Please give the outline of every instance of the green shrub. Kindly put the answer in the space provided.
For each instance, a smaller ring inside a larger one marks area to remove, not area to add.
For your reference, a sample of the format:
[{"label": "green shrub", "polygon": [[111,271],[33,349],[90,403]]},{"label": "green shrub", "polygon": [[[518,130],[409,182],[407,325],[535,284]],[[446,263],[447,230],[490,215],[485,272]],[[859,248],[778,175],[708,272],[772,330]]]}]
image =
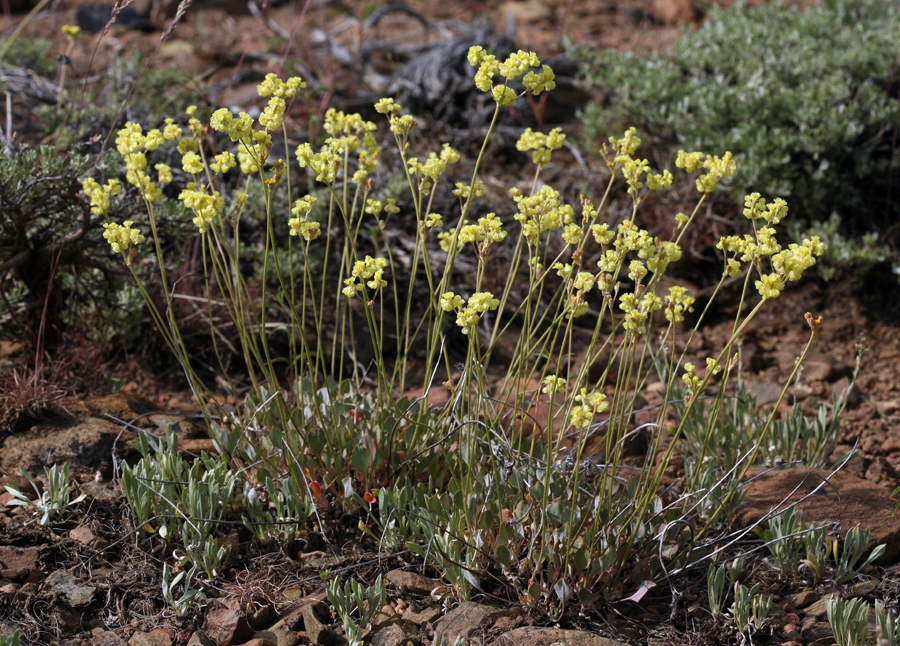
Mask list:
[{"label": "green shrub", "polygon": [[733,151],[740,170],[732,182],[735,201],[752,191],[784,197],[790,201],[792,214],[816,223],[836,211],[855,234],[864,232],[885,213],[891,185],[900,181],[900,162],[895,145],[900,109],[897,90],[897,66],[900,61],[900,7],[890,0],[829,0],[803,11],[774,2],[756,8],[741,4],[729,9],[715,9],[700,29],[686,34],[672,51],[657,55],[640,56],[628,52],[573,50],[582,62],[583,84],[600,95],[585,111],[584,135],[590,139],[632,125],[652,136],[667,155],[677,147]]}]

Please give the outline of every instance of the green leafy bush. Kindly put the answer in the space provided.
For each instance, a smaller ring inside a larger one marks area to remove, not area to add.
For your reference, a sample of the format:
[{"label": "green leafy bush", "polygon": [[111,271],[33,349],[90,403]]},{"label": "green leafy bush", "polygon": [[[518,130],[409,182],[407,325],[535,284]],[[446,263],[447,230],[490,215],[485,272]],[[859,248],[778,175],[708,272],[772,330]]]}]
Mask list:
[{"label": "green leafy bush", "polygon": [[900,158],[892,142],[896,136],[900,114],[896,77],[900,53],[900,7],[890,0],[829,0],[803,11],[774,2],[756,8],[744,5],[714,10],[701,28],[685,35],[670,53],[645,56],[619,51],[572,50],[582,62],[583,84],[600,95],[585,111],[585,134],[589,138],[632,125],[653,136],[666,153],[675,148],[731,150],[741,169],[732,182],[736,201],[751,191],[782,196],[790,200],[792,213],[811,221],[822,221],[835,210],[857,234],[869,229],[885,212],[891,184],[900,181]]}]

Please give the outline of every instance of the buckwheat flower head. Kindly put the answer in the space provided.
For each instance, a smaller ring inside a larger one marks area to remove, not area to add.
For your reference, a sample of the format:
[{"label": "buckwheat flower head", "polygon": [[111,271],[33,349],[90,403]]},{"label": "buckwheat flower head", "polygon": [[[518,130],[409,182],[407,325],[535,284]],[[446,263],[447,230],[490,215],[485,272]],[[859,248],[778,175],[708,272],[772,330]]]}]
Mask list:
[{"label": "buckwheat flower head", "polygon": [[463,199],[467,199],[471,196],[476,196],[476,197],[484,195],[486,191],[486,187],[481,180],[476,180],[474,187],[458,182],[455,184],[455,188],[452,192],[454,195]]},{"label": "buckwheat flower head", "polygon": [[120,154],[127,155],[135,152],[146,146],[146,138],[142,133],[142,128],[139,124],[128,122],[124,127],[118,131],[116,141],[116,147]]},{"label": "buckwheat flower head", "polygon": [[220,108],[211,115],[210,121],[210,125],[215,131],[222,132],[228,132],[234,119],[230,110],[226,108]]},{"label": "buckwheat flower head", "polygon": [[437,237],[441,250],[446,253],[450,252],[452,245],[453,237],[454,237],[452,232],[439,232]]},{"label": "buckwheat flower head", "polygon": [[173,180],[173,173],[171,168],[167,165],[159,163],[154,166],[158,173],[158,181],[160,184],[171,183]]},{"label": "buckwheat flower head", "polygon": [[296,200],[294,205],[291,209],[291,213],[298,217],[302,217],[309,213],[316,198],[310,194],[300,199]]},{"label": "buckwheat flower head", "polygon": [[164,138],[170,141],[175,141],[181,138],[183,132],[180,126],[176,125],[173,118],[166,118],[165,121],[166,125],[162,132]]},{"label": "buckwheat flower head", "polygon": [[498,299],[494,298],[492,294],[488,292],[479,292],[474,294],[469,298],[468,305],[478,312],[484,312],[496,310],[500,303]]},{"label": "buckwheat flower head", "polygon": [[462,333],[468,335],[473,330],[474,330],[480,318],[478,313],[471,307],[465,307],[458,311],[456,320],[456,324],[461,328]]},{"label": "buckwheat flower head", "polygon": [[112,179],[108,180],[107,185],[102,186],[92,178],[85,178],[81,180],[83,191],[91,200],[91,212],[97,215],[104,215],[108,212],[110,205],[110,197],[120,193],[121,187],[118,180]]},{"label": "buckwheat flower head", "polygon": [[670,323],[677,323],[684,320],[683,311],[693,312],[693,304],[696,300],[688,294],[686,288],[682,286],[673,286],[669,288],[669,295],[667,299],[668,305],[665,310],[665,316]]},{"label": "buckwheat flower head", "polygon": [[614,275],[618,273],[619,265],[623,258],[623,257],[617,250],[611,249],[607,249],[603,254],[597,264],[598,267],[603,271]]},{"label": "buckwheat flower head", "polygon": [[687,153],[683,150],[679,150],[677,156],[676,163],[676,167],[685,169],[689,173],[695,172],[697,170],[702,167],[703,160],[705,156],[703,152],[695,152]]},{"label": "buckwheat flower head", "polygon": [[590,230],[593,235],[595,240],[598,244],[605,245],[610,243],[614,237],[614,233],[609,230],[608,224],[603,223],[601,224],[595,224],[591,225]]},{"label": "buckwheat flower head", "polygon": [[606,402],[606,395],[600,392],[588,392],[586,388],[582,388],[579,393],[574,399],[584,405],[591,407],[597,414],[608,409],[608,402]]},{"label": "buckwheat flower head", "polygon": [[547,65],[542,65],[542,72],[538,73],[530,71],[526,74],[522,80],[523,85],[535,96],[539,95],[542,91],[549,91],[555,89],[556,85],[555,80],[555,75],[552,69]]},{"label": "buckwheat flower head", "polygon": [[191,174],[200,174],[204,169],[201,157],[196,152],[189,152],[182,156],[182,166],[184,171]]},{"label": "buckwheat flower head", "polygon": [[648,174],[647,179],[647,185],[648,189],[656,191],[667,188],[672,185],[673,177],[670,171],[665,170],[660,174]]},{"label": "buckwheat flower head", "polygon": [[165,142],[165,140],[160,130],[156,129],[152,129],[147,132],[145,139],[145,147],[146,151],[154,151]]},{"label": "buckwheat flower head", "polygon": [[478,224],[483,233],[483,237],[493,242],[499,242],[505,239],[507,232],[502,229],[502,223],[496,213],[489,213],[478,220]]},{"label": "buckwheat flower head", "polygon": [[284,99],[278,96],[272,96],[267,106],[259,117],[259,123],[268,130],[275,130],[281,127],[284,121],[286,106]]},{"label": "buckwheat flower head", "polygon": [[573,285],[575,288],[583,293],[588,293],[592,288],[595,280],[593,274],[586,272],[578,272],[574,280]]},{"label": "buckwheat flower head", "polygon": [[539,66],[540,62],[537,56],[534,52],[527,53],[521,50],[509,55],[506,60],[499,65],[498,72],[509,81],[514,80],[526,72],[529,68]]},{"label": "buckwheat flower head", "polygon": [[730,277],[734,278],[740,275],[742,270],[740,262],[738,260],[731,258],[726,259],[726,263],[725,274]]},{"label": "buckwheat flower head", "polygon": [[503,106],[511,106],[516,102],[517,96],[515,91],[507,85],[497,85],[492,88],[491,91],[492,96],[497,103]]},{"label": "buckwheat flower head", "polygon": [[663,302],[661,298],[654,293],[648,291],[642,296],[640,306],[641,311],[648,313],[656,311],[663,307]]},{"label": "buckwheat flower head", "polygon": [[183,155],[184,154],[191,151],[195,152],[199,152],[199,145],[196,139],[192,137],[182,137],[179,141],[177,145],[177,151]]},{"label": "buckwheat flower head", "polygon": [[543,381],[544,386],[541,391],[545,394],[553,394],[553,393],[565,391],[567,380],[561,377],[552,375],[548,375]]},{"label": "buckwheat flower head", "polygon": [[82,33],[81,26],[66,24],[62,26],[61,31],[67,38],[69,42],[73,42],[81,36]]},{"label": "buckwheat flower head", "polygon": [[127,265],[130,265],[132,254],[125,254],[129,249],[143,241],[144,237],[138,230],[131,228],[133,221],[125,221],[122,226],[115,223],[103,223],[104,230],[103,236],[109,243],[113,251],[117,253],[122,253],[125,257]]},{"label": "buckwheat flower head", "polygon": [[217,154],[214,159],[213,163],[210,164],[210,169],[215,173],[225,173],[229,170],[237,165],[237,162],[234,154],[228,151],[224,151],[224,152]]},{"label": "buckwheat flower head", "polygon": [[745,196],[743,214],[747,218],[752,220],[762,217],[765,203],[758,192],[754,192]]},{"label": "buckwheat flower head", "polygon": [[641,144],[641,140],[637,135],[636,128],[630,127],[624,134],[622,138],[618,138],[611,136],[609,140],[616,152],[620,155],[630,156],[633,155]]},{"label": "buckwheat flower head", "polygon": [[425,226],[429,228],[433,228],[442,226],[443,224],[442,216],[437,213],[429,213],[425,219]]},{"label": "buckwheat flower head", "polygon": [[453,292],[447,292],[442,295],[439,303],[442,310],[449,312],[462,308],[465,304],[464,299]]},{"label": "buckwheat flower head", "polygon": [[706,358],[707,374],[716,375],[722,371],[722,366],[713,358]]},{"label": "buckwheat flower head", "polygon": [[382,98],[374,105],[376,112],[383,114],[391,115],[401,110],[401,106],[395,102],[393,98]]},{"label": "buckwheat flower head", "polygon": [[593,411],[588,405],[579,405],[573,407],[570,416],[570,422],[573,427],[577,429],[581,429],[588,428],[591,424],[593,417]]},{"label": "buckwheat flower head", "polygon": [[802,242],[804,246],[808,247],[813,255],[820,256],[824,253],[825,247],[818,236],[814,236],[813,238],[809,239],[804,238]]},{"label": "buckwheat flower head", "polygon": [[684,367],[685,369],[685,373],[682,378],[690,394],[692,395],[696,393],[702,380],[697,376],[695,374],[695,366],[691,363],[686,363]]},{"label": "buckwheat flower head", "polygon": [[584,237],[584,232],[581,226],[574,224],[569,224],[565,226],[562,236],[563,240],[569,245],[576,246],[581,243]]},{"label": "buckwheat flower head", "polygon": [[696,183],[698,191],[704,193],[708,193],[715,190],[719,181],[723,178],[733,176],[736,171],[736,164],[732,158],[732,152],[726,152],[723,157],[713,156],[708,155],[702,165],[708,172],[697,179]]},{"label": "buckwheat flower head", "polygon": [[447,143],[443,143],[439,158],[446,164],[455,164],[459,162],[460,158],[460,154]]},{"label": "buckwheat flower head", "polygon": [[289,234],[293,236],[300,236],[307,242],[314,240],[320,235],[320,223],[316,222],[310,222],[301,218],[291,218],[288,223],[289,225]]},{"label": "buckwheat flower head", "polygon": [[266,75],[265,79],[257,88],[258,95],[263,98],[274,96],[280,98],[289,98],[295,96],[299,90],[307,87],[307,84],[299,77],[290,77],[287,82],[281,81],[274,72]]},{"label": "buckwheat flower head", "polygon": [[778,224],[787,214],[788,210],[787,203],[782,198],[776,198],[774,202],[767,204],[765,213],[763,213],[763,217],[772,225]]},{"label": "buckwheat flower head", "polygon": [[402,137],[406,137],[412,129],[416,127],[417,123],[411,115],[405,115],[398,117],[393,115],[390,120],[390,129],[393,134]]},{"label": "buckwheat flower head", "polygon": [[647,266],[650,271],[660,274],[665,273],[670,263],[678,261],[682,256],[682,251],[680,247],[677,243],[669,241],[659,241],[652,250],[654,252],[647,255]]},{"label": "buckwheat flower head", "polygon": [[784,280],[776,273],[773,273],[761,276],[760,280],[755,281],[755,285],[760,294],[763,298],[770,299],[778,297],[784,288]]},{"label": "buckwheat flower head", "polygon": [[566,280],[570,278],[574,268],[571,264],[558,262],[551,266],[551,269],[555,269],[560,277]]}]

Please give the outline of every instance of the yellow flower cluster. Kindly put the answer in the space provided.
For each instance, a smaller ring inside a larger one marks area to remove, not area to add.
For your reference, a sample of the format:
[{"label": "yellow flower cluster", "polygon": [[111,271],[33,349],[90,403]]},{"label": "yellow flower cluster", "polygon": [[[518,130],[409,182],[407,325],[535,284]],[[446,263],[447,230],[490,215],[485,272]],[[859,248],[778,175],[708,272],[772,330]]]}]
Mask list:
[{"label": "yellow flower cluster", "polygon": [[299,77],[291,77],[286,81],[280,80],[275,73],[270,73],[265,76],[265,79],[257,88],[258,95],[263,98],[274,96],[282,99],[294,97],[300,89],[305,89],[308,85]]},{"label": "yellow flower cluster", "polygon": [[268,158],[272,145],[271,135],[265,131],[254,131],[251,135],[252,143],[244,139],[238,149],[237,158],[240,166],[241,172],[247,175],[258,173],[264,166]]},{"label": "yellow flower cluster", "polygon": [[486,188],[481,180],[476,180],[474,186],[467,185],[460,182],[456,183],[452,194],[463,200],[469,199],[470,196],[479,197],[486,193]]},{"label": "yellow flower cluster", "polygon": [[[556,88],[555,76],[551,68],[546,65],[541,66],[540,60],[535,53],[519,51],[512,54],[502,63],[494,56],[487,53],[482,46],[472,46],[467,57],[470,64],[478,68],[475,77],[475,86],[483,92],[489,92],[498,104],[508,106],[514,104],[518,96],[509,84],[524,74],[522,82],[526,89],[536,96],[542,92]],[[495,85],[493,79],[498,74],[504,77],[505,83]],[[542,67],[542,72],[527,71],[531,68]]]},{"label": "yellow flower cluster", "polygon": [[[754,282],[759,294],[768,299],[777,297],[785,287],[786,282],[797,281],[804,271],[816,264],[815,256],[820,256],[824,251],[824,245],[818,237],[803,240],[801,244],[791,243],[786,250],[775,239],[776,230],[770,225],[777,224],[785,216],[788,210],[786,202],[779,198],[767,205],[758,193],[753,193],[745,197],[744,215],[750,219],[765,219],[767,224],[759,228],[753,235],[722,237],[716,247],[734,256],[726,259],[725,273],[731,276],[738,276],[741,271],[741,263],[752,263],[760,272],[760,279]],[[761,272],[761,259],[769,256],[774,271],[767,274]]]},{"label": "yellow flower cluster", "polygon": [[565,137],[561,128],[553,128],[549,134],[537,133],[533,132],[531,128],[527,128],[521,136],[516,145],[517,150],[525,152],[532,149],[532,159],[534,163],[541,167],[549,163],[552,151],[560,148],[564,145]]},{"label": "yellow flower cluster", "polygon": [[280,97],[272,95],[267,106],[263,111],[259,118],[259,123],[267,130],[276,130],[282,126],[286,110],[286,102]]},{"label": "yellow flower cluster", "polygon": [[314,153],[309,143],[300,144],[295,152],[300,167],[310,167],[316,174],[316,180],[327,185],[333,185],[337,176],[337,171],[343,163],[343,150],[336,139],[328,139],[319,153]]},{"label": "yellow flower cluster", "polygon": [[379,289],[387,286],[387,282],[383,278],[385,268],[388,266],[388,261],[383,258],[374,258],[366,256],[365,260],[356,262],[351,272],[351,277],[344,281],[346,286],[342,291],[349,298],[356,296],[362,287],[356,283],[357,279],[366,280],[366,285],[372,289]]},{"label": "yellow flower cluster", "polygon": [[482,252],[486,251],[489,246],[494,242],[502,241],[507,236],[507,232],[502,229],[502,224],[498,216],[494,213],[488,213],[487,215],[479,219],[477,224],[466,224],[460,229],[459,240],[460,244],[466,244],[487,243],[482,246]]},{"label": "yellow flower cluster", "polygon": [[682,286],[673,286],[669,288],[669,295],[666,302],[665,316],[670,323],[677,323],[684,320],[683,312],[693,312],[693,305],[696,299],[687,294],[687,289]]},{"label": "yellow flower cluster", "polygon": [[654,293],[649,291],[644,291],[643,295],[639,296],[635,293],[625,293],[619,299],[619,307],[625,314],[622,325],[626,332],[636,335],[641,335],[645,333],[647,320],[652,313],[662,308],[663,304],[662,299]]},{"label": "yellow flower cluster", "polygon": [[431,152],[424,163],[420,162],[418,158],[414,157],[407,160],[410,173],[419,177],[419,190],[422,195],[428,195],[432,186],[436,183],[441,174],[443,174],[448,164],[454,164],[458,162],[460,158],[459,153],[448,144],[444,143],[440,154]]},{"label": "yellow flower cluster", "polygon": [[198,229],[201,234],[207,233],[209,227],[214,221],[216,217],[222,214],[224,207],[224,198],[214,189],[209,195],[195,183],[191,182],[179,195],[179,199],[190,209],[194,212],[195,216],[192,221]]},{"label": "yellow flower cluster", "polygon": [[696,185],[699,192],[704,193],[713,192],[721,179],[732,176],[736,171],[736,164],[732,158],[732,153],[727,151],[723,157],[705,155],[699,152],[687,153],[680,149],[676,161],[676,167],[685,169],[689,174],[702,168],[708,171],[696,179]]},{"label": "yellow flower cluster", "polygon": [[545,394],[552,394],[565,391],[567,380],[561,377],[553,375],[549,375],[543,379],[544,386],[541,391]]},{"label": "yellow flower cluster", "polygon": [[456,323],[461,329],[463,334],[467,335],[474,331],[477,324],[482,314],[498,309],[500,302],[489,292],[477,292],[470,297],[467,304],[463,298],[451,292],[446,292],[441,297],[439,304],[442,309],[447,312],[456,311],[457,315]]},{"label": "yellow flower cluster", "polygon": [[755,192],[745,196],[745,207],[743,211],[744,216],[751,220],[756,219],[763,218],[771,225],[777,225],[787,214],[788,210],[787,203],[782,198],[776,198],[773,202],[766,204],[759,193]]},{"label": "yellow flower cluster", "polygon": [[97,215],[106,215],[109,209],[111,196],[118,195],[121,191],[121,186],[118,180],[114,179],[109,179],[106,185],[102,186],[92,178],[85,178],[81,180],[83,191],[91,200],[91,212]]},{"label": "yellow flower cluster", "polygon": [[171,168],[163,164],[158,164],[154,167],[158,172],[158,183],[153,182],[144,170],[147,166],[146,153],[154,151],[167,140],[164,133],[157,129],[153,129],[144,134],[141,125],[129,122],[117,132],[116,145],[117,149],[123,156],[126,163],[126,181],[140,189],[142,196],[147,202],[154,203],[160,199],[162,192],[159,184],[170,182],[172,178]]},{"label": "yellow flower cluster", "polygon": [[604,394],[597,392],[588,393],[587,388],[582,388],[575,399],[579,404],[573,407],[570,416],[570,421],[573,427],[580,429],[588,428],[591,425],[594,415],[601,413],[608,409],[608,403]]},{"label": "yellow flower cluster", "polygon": [[[685,363],[685,374],[681,377],[687,387],[689,399],[695,396],[698,392],[701,384],[703,380],[697,375],[695,366],[691,363]],[[714,358],[706,358],[706,374],[708,378],[721,372],[722,368]]]},{"label": "yellow flower cluster", "polygon": [[308,242],[316,238],[320,235],[320,224],[317,222],[312,222],[308,221],[308,216],[316,197],[308,195],[303,198],[296,201],[294,206],[290,211],[295,217],[289,219],[288,223],[289,227],[289,232],[291,236],[299,236]]},{"label": "yellow flower cluster", "polygon": [[66,36],[69,41],[73,43],[76,40],[82,35],[82,31],[80,26],[76,25],[64,24],[61,29],[62,33]]},{"label": "yellow flower cluster", "polygon": [[212,114],[210,120],[210,127],[219,132],[223,132],[229,135],[230,139],[234,142],[242,141],[247,142],[253,134],[253,119],[245,112],[241,112],[236,119],[228,108],[221,108]]},{"label": "yellow flower cluster", "polygon": [[[545,184],[535,195],[528,197],[524,196],[517,188],[510,191],[520,211],[513,217],[522,224],[524,237],[528,243],[534,245],[538,244],[540,234],[546,231],[553,231],[573,222],[574,216],[574,209],[569,205],[562,205],[559,200],[559,192]],[[568,234],[571,240],[573,232],[569,230]]]},{"label": "yellow flower cluster", "polygon": [[143,241],[144,237],[138,230],[130,228],[134,222],[129,220],[120,225],[113,223],[103,223],[104,230],[103,236],[109,243],[113,251],[117,253],[122,253],[125,258],[126,264],[130,265],[134,254],[132,247]]}]

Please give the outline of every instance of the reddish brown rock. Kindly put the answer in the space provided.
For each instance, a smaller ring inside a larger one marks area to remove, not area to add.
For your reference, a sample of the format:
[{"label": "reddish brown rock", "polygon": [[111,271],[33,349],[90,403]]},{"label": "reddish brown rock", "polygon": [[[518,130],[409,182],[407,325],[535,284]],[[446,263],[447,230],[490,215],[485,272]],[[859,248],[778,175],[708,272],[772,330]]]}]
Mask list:
[{"label": "reddish brown rock", "polygon": [[769,513],[770,508],[783,508],[796,502],[805,522],[841,521],[842,537],[848,529],[858,524],[871,529],[870,550],[881,543],[887,547],[879,562],[894,563],[900,555],[900,516],[893,516],[894,503],[890,491],[846,471],[832,473],[828,470],[792,467],[784,470],[773,471],[755,479],[747,485],[747,497],[735,515],[734,523],[740,527],[750,526]]},{"label": "reddish brown rock", "polygon": [[406,646],[408,641],[408,637],[402,628],[394,623],[381,629],[373,635],[370,642],[372,646]]},{"label": "reddish brown rock", "polygon": [[216,642],[203,631],[195,631],[191,636],[186,646],[217,646]]},{"label": "reddish brown rock", "polygon": [[317,643],[326,646],[330,646],[336,642],[336,637],[334,632],[331,627],[326,625],[322,622],[317,614],[313,605],[305,605],[302,610],[305,629],[311,643]]},{"label": "reddish brown rock", "polygon": [[416,605],[412,605],[407,608],[403,615],[403,621],[409,621],[419,626],[432,623],[441,617],[442,612],[439,605],[432,605],[420,610]]},{"label": "reddish brown rock", "polygon": [[814,622],[803,629],[802,636],[807,644],[814,644],[817,646],[829,646],[836,643],[832,629],[829,623],[825,622]]},{"label": "reddish brown rock", "polygon": [[436,622],[434,626],[436,640],[439,635],[447,637],[448,642],[452,644],[459,636],[466,640],[478,631],[489,626],[492,619],[506,612],[504,609],[472,602],[464,602]]},{"label": "reddish brown rock", "polygon": [[443,583],[439,580],[432,579],[407,570],[393,570],[386,575],[386,579],[404,591],[413,594],[424,596],[429,596],[434,589]]},{"label": "reddish brown rock", "polygon": [[80,526],[70,531],[69,536],[73,539],[96,550],[101,550],[109,546],[109,542],[102,538],[97,536],[90,528],[84,526]]},{"label": "reddish brown rock", "polygon": [[164,633],[152,633],[136,632],[127,643],[130,646],[171,646],[172,640],[168,634]]},{"label": "reddish brown rock", "polygon": [[372,623],[374,629],[378,630],[389,625],[400,625],[404,622],[401,616],[390,603],[384,605],[380,611],[375,616]]},{"label": "reddish brown rock", "polygon": [[243,611],[217,604],[206,616],[205,632],[215,641],[223,645],[233,645],[242,643],[252,635],[252,630],[247,622],[246,615]]},{"label": "reddish brown rock", "polygon": [[24,548],[4,546],[0,546],[0,568],[15,571],[20,573],[24,570],[29,571],[40,568],[39,549],[30,547]]},{"label": "reddish brown rock", "polygon": [[784,605],[789,605],[794,608],[799,609],[803,609],[819,600],[822,595],[814,590],[805,590],[803,591],[785,596],[781,603]]}]

